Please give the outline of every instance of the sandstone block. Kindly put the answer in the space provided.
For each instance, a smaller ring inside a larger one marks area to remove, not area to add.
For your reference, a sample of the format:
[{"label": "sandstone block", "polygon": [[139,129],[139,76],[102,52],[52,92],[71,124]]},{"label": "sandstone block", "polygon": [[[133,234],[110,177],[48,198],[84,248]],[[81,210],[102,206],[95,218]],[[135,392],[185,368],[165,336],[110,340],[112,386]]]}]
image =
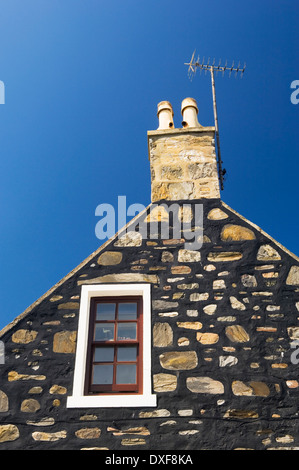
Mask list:
[{"label": "sandstone block", "polygon": [[198,310],[187,310],[187,316],[192,317],[197,317],[198,315]]},{"label": "sandstone block", "polygon": [[190,300],[193,301],[203,301],[208,299],[209,298],[209,294],[207,293],[195,293],[190,295]]},{"label": "sandstone block", "polygon": [[178,346],[182,347],[184,346],[188,346],[190,343],[189,339],[186,337],[180,337],[177,342]]},{"label": "sandstone block", "polygon": [[204,313],[208,315],[213,315],[215,312],[217,308],[217,304],[212,304],[205,306],[203,309]]},{"label": "sandstone block", "polygon": [[159,356],[161,366],[166,369],[171,370],[190,370],[195,368],[198,364],[198,360],[197,355],[195,351],[175,351],[171,352],[167,352]]},{"label": "sandstone block", "polygon": [[23,412],[30,413],[34,413],[40,409],[40,404],[37,400],[33,399],[25,399],[21,404],[21,411]]},{"label": "sandstone block", "polygon": [[19,329],[12,335],[12,340],[14,343],[23,344],[27,344],[34,341],[36,339],[38,332],[33,330]]},{"label": "sandstone block", "polygon": [[3,412],[7,412],[9,409],[9,401],[7,396],[1,389],[0,391],[0,413]]},{"label": "sandstone block", "polygon": [[224,241],[240,241],[253,240],[256,238],[254,232],[248,228],[237,225],[228,224],[223,227],[221,234],[221,239]]},{"label": "sandstone block", "polygon": [[4,425],[0,425],[0,442],[4,442],[13,441],[19,438],[20,434],[19,435],[19,430],[17,427],[17,426],[11,424],[8,424]]},{"label": "sandstone block", "polygon": [[242,311],[246,310],[246,308],[244,304],[238,300],[233,296],[231,296],[230,299],[231,306],[234,310],[235,309]]},{"label": "sandstone block", "polygon": [[186,241],[182,238],[178,239],[164,239],[163,241],[163,245],[177,245],[182,244]]},{"label": "sandstone block", "polygon": [[56,384],[52,386],[49,391],[50,394],[61,394],[63,395],[67,393],[67,389],[65,387],[58,385],[56,385]]},{"label": "sandstone block", "polygon": [[121,441],[121,445],[128,446],[145,445],[146,443],[147,442],[143,439],[139,438],[134,438],[130,439],[122,439]]},{"label": "sandstone block", "polygon": [[97,277],[98,278],[80,280],[76,283],[79,285],[89,284],[108,283],[130,283],[141,282],[158,283],[159,279],[157,275],[151,275],[135,273],[118,273],[114,274],[110,274]]},{"label": "sandstone block", "polygon": [[150,435],[150,431],[145,427],[143,426],[139,426],[137,427],[133,427],[124,429],[120,431],[121,430],[111,427],[107,427],[107,431],[112,433],[115,436],[121,436],[129,434],[134,435],[144,435],[142,436]]},{"label": "sandstone block", "polygon": [[287,387],[292,389],[293,388],[298,388],[299,386],[299,382],[296,380],[287,380],[286,383]]},{"label": "sandstone block", "polygon": [[217,343],[219,339],[219,335],[215,333],[197,333],[196,338],[200,343],[205,345],[209,344],[213,344]]},{"label": "sandstone block", "polygon": [[180,266],[172,266],[171,269],[171,273],[174,274],[189,274],[191,272],[191,268],[189,266],[185,266],[184,265]]},{"label": "sandstone block", "polygon": [[176,286],[178,287],[176,288],[185,290],[188,289],[195,289],[199,288],[199,284],[197,283],[192,283],[190,284],[180,284]]},{"label": "sandstone block", "polygon": [[60,304],[58,306],[59,311],[61,309],[79,309],[79,303],[77,302],[68,302]]},{"label": "sandstone block", "polygon": [[299,327],[295,327],[296,326],[292,327],[288,327],[287,330],[288,334],[290,338],[290,339],[295,340],[299,340]]},{"label": "sandstone block", "polygon": [[49,300],[52,302],[55,302],[62,299],[63,297],[60,295],[56,295],[52,296]]},{"label": "sandstone block", "polygon": [[119,264],[122,260],[123,254],[120,252],[114,251],[116,252],[110,251],[108,251],[103,253],[98,257],[97,263],[100,265],[107,266],[115,265]]},{"label": "sandstone block", "polygon": [[75,331],[60,331],[62,332],[58,332],[54,335],[53,344],[53,351],[57,353],[64,353],[68,354],[71,353],[75,353],[76,347],[76,342],[77,332]]},{"label": "sandstone block", "polygon": [[155,323],[153,329],[153,345],[156,347],[166,347],[172,345],[173,341],[173,332],[171,327],[168,323],[164,322],[160,322],[162,323]]},{"label": "sandstone block", "polygon": [[299,266],[292,266],[289,272],[286,282],[287,285],[299,285]]},{"label": "sandstone block", "polygon": [[63,431],[54,432],[54,433],[38,432],[34,432],[33,431],[32,436],[35,441],[46,441],[50,442],[57,441],[61,439],[65,439],[67,437],[67,433],[64,429]]},{"label": "sandstone block", "polygon": [[258,413],[256,411],[252,410],[232,409],[225,411],[224,418],[242,419],[246,419],[250,418],[251,419],[255,419],[259,417]]},{"label": "sandstone block", "polygon": [[197,262],[201,260],[201,253],[198,251],[184,249],[180,249],[178,255],[178,261],[181,262]]},{"label": "sandstone block", "polygon": [[178,216],[179,220],[184,223],[188,223],[192,221],[193,217],[193,215],[192,208],[186,205],[184,205],[179,207]]},{"label": "sandstone block", "polygon": [[43,375],[38,375],[20,374],[15,371],[10,371],[8,374],[8,381],[10,382],[20,380],[45,380],[47,376]]},{"label": "sandstone block", "polygon": [[177,378],[175,375],[169,374],[160,373],[158,374],[154,374],[153,379],[153,383],[154,391],[157,392],[167,392],[176,390],[177,386]]},{"label": "sandstone block", "polygon": [[255,287],[257,286],[257,282],[255,276],[253,275],[246,274],[241,276],[241,280],[244,287]]},{"label": "sandstone block", "polygon": [[114,246],[119,247],[137,247],[142,245],[142,237],[141,233],[133,231],[130,231],[121,236],[114,244]]},{"label": "sandstone block", "polygon": [[171,252],[167,251],[163,251],[161,258],[161,261],[164,262],[172,262],[174,258],[173,254]]},{"label": "sandstone block", "polygon": [[281,257],[277,251],[272,247],[269,245],[264,245],[260,247],[257,254],[257,260],[262,261],[270,261],[279,260],[282,258]]},{"label": "sandstone block", "polygon": [[188,377],[186,383],[187,387],[190,391],[194,393],[215,394],[223,394],[224,392],[224,387],[222,383],[209,377]]},{"label": "sandstone block", "polygon": [[169,199],[172,200],[187,200],[192,194],[194,190],[194,186],[192,182],[182,181],[183,182],[169,183],[168,187],[168,191]]},{"label": "sandstone block", "polygon": [[101,431],[99,428],[95,427],[96,428],[82,428],[76,431],[75,434],[79,439],[96,439],[100,437]]},{"label": "sandstone block", "polygon": [[189,430],[179,431],[179,435],[183,435],[185,436],[192,435],[196,434],[200,432],[201,431],[197,430],[192,429],[194,430]]},{"label": "sandstone block", "polygon": [[162,417],[166,417],[170,416],[170,412],[166,409],[161,409],[157,410],[144,412],[140,412],[139,414],[139,418],[151,418]]},{"label": "sandstone block", "polygon": [[226,289],[226,286],[225,281],[220,279],[221,280],[217,280],[213,281],[213,289],[216,290],[221,290]]},{"label": "sandstone block", "polygon": [[161,300],[154,300],[152,303],[153,308],[159,310],[163,309],[176,308],[179,306],[178,302],[174,302]]},{"label": "sandstone block", "polygon": [[226,327],[225,332],[230,341],[239,343],[248,342],[250,338],[248,334],[244,328],[240,325],[232,325]]},{"label": "sandstone block", "polygon": [[169,214],[166,207],[162,204],[158,204],[160,205],[155,205],[150,207],[150,211],[146,218],[146,222],[168,222],[169,220]]},{"label": "sandstone block", "polygon": [[181,167],[171,166],[163,166],[161,169],[161,179],[166,180],[178,180],[182,179],[183,175],[183,172]]},{"label": "sandstone block", "polygon": [[239,252],[210,252],[207,257],[209,261],[214,262],[225,262],[236,261],[241,259],[243,255]]},{"label": "sandstone block", "polygon": [[202,324],[201,322],[177,322],[177,326],[180,328],[190,329],[197,330],[201,329],[203,325]]},{"label": "sandstone block", "polygon": [[188,172],[190,179],[194,180],[195,179],[208,178],[217,176],[217,169],[215,164],[211,163],[204,163],[200,164],[198,163],[196,164],[192,163],[188,165]]},{"label": "sandstone block", "polygon": [[239,396],[254,396],[267,397],[270,395],[270,391],[268,386],[265,383],[261,382],[250,382],[247,384],[241,381],[236,380],[238,381],[233,381],[232,386],[232,391],[234,395]]},{"label": "sandstone block", "polygon": [[28,425],[35,426],[51,426],[55,424],[55,422],[54,418],[47,417],[45,418],[44,418],[39,421],[29,421],[31,420],[26,421],[27,426]]},{"label": "sandstone block", "polygon": [[230,356],[219,356],[219,367],[230,367],[237,364],[238,363],[238,359],[234,356],[228,355]]},{"label": "sandstone block", "polygon": [[208,219],[211,220],[222,220],[228,218],[228,216],[225,212],[218,208],[214,208],[216,209],[212,209],[208,214]]}]

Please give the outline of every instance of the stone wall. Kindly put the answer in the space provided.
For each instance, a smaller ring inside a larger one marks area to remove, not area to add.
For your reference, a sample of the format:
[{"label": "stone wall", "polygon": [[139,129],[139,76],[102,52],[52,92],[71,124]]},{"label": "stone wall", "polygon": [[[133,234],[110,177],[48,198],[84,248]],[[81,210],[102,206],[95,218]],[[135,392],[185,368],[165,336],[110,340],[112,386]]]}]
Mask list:
[{"label": "stone wall", "polygon": [[151,173],[151,184],[152,202],[158,201],[163,199],[170,200],[176,200],[210,198],[220,198],[214,138],[215,136],[215,131],[213,127],[203,127],[196,129],[176,129],[164,131],[148,131],[148,143]]},{"label": "stone wall", "polygon": [[[292,357],[292,342],[299,337],[299,261],[261,231],[233,212],[218,199],[202,200],[204,211],[204,228],[202,249],[186,250],[183,238],[143,239],[136,233],[128,234],[121,239],[113,239],[40,300],[26,313],[2,331],[1,339],[5,345],[5,364],[0,365],[0,449],[33,449],[37,450],[72,449],[176,450],[223,449],[299,449],[298,416],[299,383],[298,366]],[[157,408],[66,409],[66,398],[72,391],[81,285],[108,282],[150,282],[152,291],[152,387],[157,396]]]}]

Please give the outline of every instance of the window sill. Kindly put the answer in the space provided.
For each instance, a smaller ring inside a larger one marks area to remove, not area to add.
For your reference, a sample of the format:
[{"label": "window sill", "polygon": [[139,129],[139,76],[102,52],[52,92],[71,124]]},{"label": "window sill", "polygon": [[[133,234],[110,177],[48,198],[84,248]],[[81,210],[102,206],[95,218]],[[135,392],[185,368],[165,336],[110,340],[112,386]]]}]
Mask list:
[{"label": "window sill", "polygon": [[124,398],[124,395],[110,396],[105,395],[105,396],[96,395],[92,396],[69,396],[67,399],[67,408],[104,408],[115,407],[119,408],[126,407],[157,407],[157,396],[152,394],[150,395],[126,395]]}]

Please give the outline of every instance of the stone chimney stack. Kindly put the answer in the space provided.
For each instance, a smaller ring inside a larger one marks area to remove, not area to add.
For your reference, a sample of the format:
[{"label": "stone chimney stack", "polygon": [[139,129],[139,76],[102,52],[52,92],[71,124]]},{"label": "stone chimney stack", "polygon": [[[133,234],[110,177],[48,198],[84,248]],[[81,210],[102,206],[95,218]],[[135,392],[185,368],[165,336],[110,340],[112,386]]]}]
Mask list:
[{"label": "stone chimney stack", "polygon": [[183,120],[181,129],[174,129],[172,105],[167,101],[160,102],[158,106],[159,128],[154,131],[148,131],[148,144],[151,174],[151,194],[152,202],[163,200],[175,201],[208,198],[220,198],[220,193],[214,140],[215,132],[215,127],[203,127],[197,120],[198,109],[196,101],[192,98],[186,98],[182,103],[181,108]]}]

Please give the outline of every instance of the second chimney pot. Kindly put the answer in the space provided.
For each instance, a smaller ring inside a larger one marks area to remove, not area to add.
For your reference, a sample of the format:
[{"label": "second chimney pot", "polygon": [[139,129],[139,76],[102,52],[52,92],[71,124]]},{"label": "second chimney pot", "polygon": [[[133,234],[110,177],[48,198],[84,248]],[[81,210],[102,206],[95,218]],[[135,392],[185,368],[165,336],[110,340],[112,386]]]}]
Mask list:
[{"label": "second chimney pot", "polygon": [[182,125],[184,127],[202,127],[199,123],[197,118],[198,110],[197,104],[195,99],[191,98],[187,98],[182,101],[181,108],[181,110],[183,118]]}]

